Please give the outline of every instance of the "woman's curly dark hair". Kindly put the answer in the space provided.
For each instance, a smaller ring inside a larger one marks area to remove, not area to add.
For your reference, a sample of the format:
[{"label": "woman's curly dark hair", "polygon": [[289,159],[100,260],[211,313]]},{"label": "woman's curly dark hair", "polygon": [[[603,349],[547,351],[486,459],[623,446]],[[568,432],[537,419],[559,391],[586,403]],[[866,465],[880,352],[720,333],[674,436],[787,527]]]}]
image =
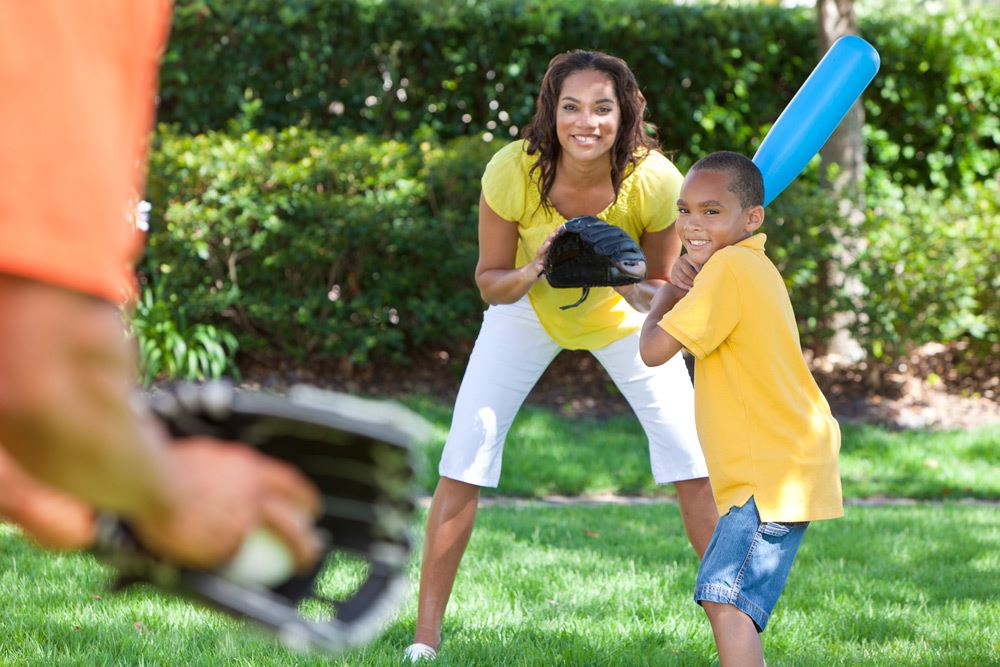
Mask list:
[{"label": "woman's curly dark hair", "polygon": [[621,117],[620,125],[611,153],[611,176],[616,198],[625,177],[649,152],[660,148],[655,126],[645,121],[646,101],[631,70],[622,59],[597,51],[575,50],[554,56],[550,61],[538,94],[534,116],[524,131],[528,153],[540,155],[530,171],[540,191],[542,205],[549,211],[552,207],[548,197],[555,179],[556,169],[561,150],[556,131],[556,113],[563,83],[568,76],[578,71],[593,70],[606,74],[614,84]]}]

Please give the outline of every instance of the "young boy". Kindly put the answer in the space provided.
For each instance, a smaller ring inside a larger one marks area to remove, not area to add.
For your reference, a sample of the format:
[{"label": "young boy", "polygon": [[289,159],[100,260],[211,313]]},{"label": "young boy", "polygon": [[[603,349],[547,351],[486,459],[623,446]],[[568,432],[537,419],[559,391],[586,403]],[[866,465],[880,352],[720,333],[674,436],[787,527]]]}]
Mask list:
[{"label": "young boy", "polygon": [[760,636],[784,585],[809,521],[843,516],[838,460],[840,437],[838,425],[803,359],[792,307],[780,273],[764,253],[765,234],[754,235],[764,221],[762,174],[750,159],[732,152],[718,152],[701,159],[691,168],[681,187],[676,227],[691,262],[702,266],[689,293],[667,283],[656,296],[641,332],[640,353],[646,365],[661,365],[684,347],[696,357],[695,382],[696,423],[720,517],[698,573],[694,598],[704,608],[710,620],[722,665],[764,665]]}]

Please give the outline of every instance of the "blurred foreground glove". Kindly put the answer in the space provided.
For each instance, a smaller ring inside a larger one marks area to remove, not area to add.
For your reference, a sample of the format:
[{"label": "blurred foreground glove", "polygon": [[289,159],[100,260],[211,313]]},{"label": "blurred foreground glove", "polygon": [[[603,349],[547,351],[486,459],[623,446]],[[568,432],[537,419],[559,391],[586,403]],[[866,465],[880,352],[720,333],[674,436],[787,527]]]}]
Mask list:
[{"label": "blurred foreground glove", "polygon": [[553,240],[546,257],[544,273],[550,285],[557,288],[582,287],[583,292],[579,300],[572,304],[560,307],[564,310],[578,306],[587,298],[591,287],[628,285],[642,281],[646,274],[646,258],[638,243],[621,228],[611,225],[592,216],[582,216],[567,221],[562,232]]},{"label": "blurred foreground glove", "polygon": [[[118,570],[117,588],[136,583],[148,583],[259,624],[273,632],[290,648],[337,652],[360,646],[375,638],[402,601],[408,587],[405,570],[410,554],[409,524],[414,510],[410,445],[427,436],[430,427],[423,419],[396,403],[363,399],[304,386],[294,387],[287,397],[235,390],[228,383],[216,382],[203,385],[186,384],[150,396],[149,406],[175,438],[202,435],[242,442],[297,468],[315,484],[323,496],[323,511],[316,524],[325,537],[325,551],[314,571],[304,576],[296,575],[273,587],[241,583],[219,571],[204,571],[172,564],[148,552],[137,540],[126,522],[110,516],[100,517],[95,555]],[[348,580],[357,582],[347,596],[325,596],[317,579],[325,567],[349,569]],[[365,571],[360,577],[344,556],[361,560]],[[301,615],[298,606],[306,601],[310,617]]]}]

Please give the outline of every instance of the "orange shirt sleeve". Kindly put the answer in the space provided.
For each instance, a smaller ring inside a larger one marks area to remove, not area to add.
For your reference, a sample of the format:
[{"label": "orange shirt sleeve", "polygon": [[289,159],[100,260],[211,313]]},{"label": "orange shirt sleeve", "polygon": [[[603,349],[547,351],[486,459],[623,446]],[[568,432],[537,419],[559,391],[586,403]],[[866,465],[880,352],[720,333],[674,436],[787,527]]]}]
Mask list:
[{"label": "orange shirt sleeve", "polygon": [[130,212],[143,192],[148,140],[153,120],[158,64],[168,33],[171,5],[167,0],[35,0],[0,3],[0,89],[4,93],[0,106],[0,272],[40,280],[118,302],[133,291],[132,265],[141,247],[141,236],[133,227]]}]

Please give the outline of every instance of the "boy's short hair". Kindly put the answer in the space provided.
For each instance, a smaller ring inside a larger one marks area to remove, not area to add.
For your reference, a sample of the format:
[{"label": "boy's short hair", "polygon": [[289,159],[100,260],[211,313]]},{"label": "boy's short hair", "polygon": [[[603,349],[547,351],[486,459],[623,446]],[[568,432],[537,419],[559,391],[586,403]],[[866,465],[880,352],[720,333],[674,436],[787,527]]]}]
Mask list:
[{"label": "boy's short hair", "polygon": [[730,175],[729,191],[736,195],[743,209],[764,205],[764,187],[763,178],[759,168],[750,159],[739,153],[728,151],[720,151],[712,153],[698,161],[691,167],[690,171],[700,170],[721,171]]}]

